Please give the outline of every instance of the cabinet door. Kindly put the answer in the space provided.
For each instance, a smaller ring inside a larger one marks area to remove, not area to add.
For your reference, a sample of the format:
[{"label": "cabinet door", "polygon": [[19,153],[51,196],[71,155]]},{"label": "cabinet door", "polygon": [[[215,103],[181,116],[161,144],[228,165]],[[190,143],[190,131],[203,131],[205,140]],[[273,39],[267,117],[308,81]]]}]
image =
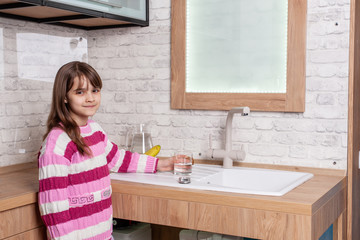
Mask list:
[{"label": "cabinet door", "polygon": [[147,8],[148,0],[48,0],[48,2],[58,3],[67,5],[74,8],[69,10],[76,11],[76,8],[87,9],[92,10],[103,13],[126,17],[139,20],[146,21],[148,17],[147,14]]},{"label": "cabinet door", "polygon": [[8,238],[5,239],[7,240],[45,240],[47,239],[46,234],[46,229],[43,225],[43,227],[33,229]]},{"label": "cabinet door", "polygon": [[[39,210],[37,204],[31,204],[20,207],[0,212],[0,239],[6,238],[32,230],[40,227],[43,225],[42,221],[40,217]],[[37,238],[40,239],[42,238]]]}]

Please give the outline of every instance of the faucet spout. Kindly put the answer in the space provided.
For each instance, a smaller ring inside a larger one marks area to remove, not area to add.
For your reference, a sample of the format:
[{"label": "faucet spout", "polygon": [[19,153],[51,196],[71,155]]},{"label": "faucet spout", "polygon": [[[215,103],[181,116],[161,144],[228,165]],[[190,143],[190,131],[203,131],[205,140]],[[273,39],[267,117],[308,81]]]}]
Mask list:
[{"label": "faucet spout", "polygon": [[235,107],[237,108],[232,108],[229,112],[227,116],[226,123],[226,127],[225,146],[225,155],[223,161],[223,167],[226,168],[231,168],[233,165],[233,161],[231,157],[230,158],[230,154],[232,150],[232,122],[234,114],[237,113],[241,114],[243,116],[247,116],[250,112],[250,108],[248,107]]}]

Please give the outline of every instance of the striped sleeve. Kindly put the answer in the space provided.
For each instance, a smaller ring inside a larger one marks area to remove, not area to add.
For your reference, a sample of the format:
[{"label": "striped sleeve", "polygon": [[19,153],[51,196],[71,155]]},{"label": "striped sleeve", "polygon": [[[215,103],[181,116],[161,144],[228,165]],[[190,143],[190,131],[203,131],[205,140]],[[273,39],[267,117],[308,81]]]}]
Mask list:
[{"label": "striped sleeve", "polygon": [[152,173],[156,173],[158,160],[157,158],[143,154],[135,153],[128,151],[123,150],[125,149],[119,149],[118,146],[110,141],[105,136],[106,145],[105,152],[109,169],[110,171],[115,172],[131,172]]},{"label": "striped sleeve", "polygon": [[51,239],[62,239],[61,236],[64,236],[73,231],[71,224],[68,224],[71,219],[69,208],[69,203],[67,189],[69,183],[68,180],[68,167],[69,161],[64,157],[54,153],[44,152],[39,158],[39,191],[38,200],[41,217],[46,226]]}]

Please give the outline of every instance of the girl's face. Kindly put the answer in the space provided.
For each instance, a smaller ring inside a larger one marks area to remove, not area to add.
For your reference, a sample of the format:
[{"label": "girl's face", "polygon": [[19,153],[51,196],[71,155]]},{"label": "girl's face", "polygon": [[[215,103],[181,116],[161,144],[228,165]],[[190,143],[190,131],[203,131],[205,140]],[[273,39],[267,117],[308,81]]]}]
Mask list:
[{"label": "girl's face", "polygon": [[68,91],[67,96],[65,103],[67,103],[69,107],[71,117],[75,120],[78,126],[82,126],[86,125],[89,117],[94,115],[98,109],[100,105],[101,97],[101,93],[99,88],[95,88],[87,79],[83,79],[82,85],[79,78],[75,78],[72,88]]}]

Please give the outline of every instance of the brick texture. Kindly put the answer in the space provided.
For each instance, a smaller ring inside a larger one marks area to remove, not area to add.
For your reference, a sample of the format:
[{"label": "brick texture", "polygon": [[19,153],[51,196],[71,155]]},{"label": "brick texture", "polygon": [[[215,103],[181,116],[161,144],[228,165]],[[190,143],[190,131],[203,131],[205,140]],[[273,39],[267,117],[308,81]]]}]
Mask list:
[{"label": "brick texture", "polygon": [[[209,146],[209,135],[214,148],[224,148],[226,111],[170,110],[170,0],[150,0],[150,26],[90,31],[86,31],[0,18],[0,87],[2,91],[0,109],[0,167],[34,160],[44,132],[51,96],[52,82],[57,69],[63,64],[72,60],[87,61],[98,70],[103,79],[102,105],[94,119],[100,123],[113,141],[121,146],[125,146],[125,136],[128,129],[140,123],[146,123],[151,131],[154,143],[162,146],[161,156],[168,156],[178,149],[192,150],[197,158],[206,158],[205,153]],[[347,112],[349,25],[350,0],[308,0],[306,83],[306,109],[304,113],[286,113],[254,112],[246,118],[235,116],[233,123],[233,133],[234,149],[244,148],[246,152],[246,162],[307,166],[346,169],[347,152]]]}]

